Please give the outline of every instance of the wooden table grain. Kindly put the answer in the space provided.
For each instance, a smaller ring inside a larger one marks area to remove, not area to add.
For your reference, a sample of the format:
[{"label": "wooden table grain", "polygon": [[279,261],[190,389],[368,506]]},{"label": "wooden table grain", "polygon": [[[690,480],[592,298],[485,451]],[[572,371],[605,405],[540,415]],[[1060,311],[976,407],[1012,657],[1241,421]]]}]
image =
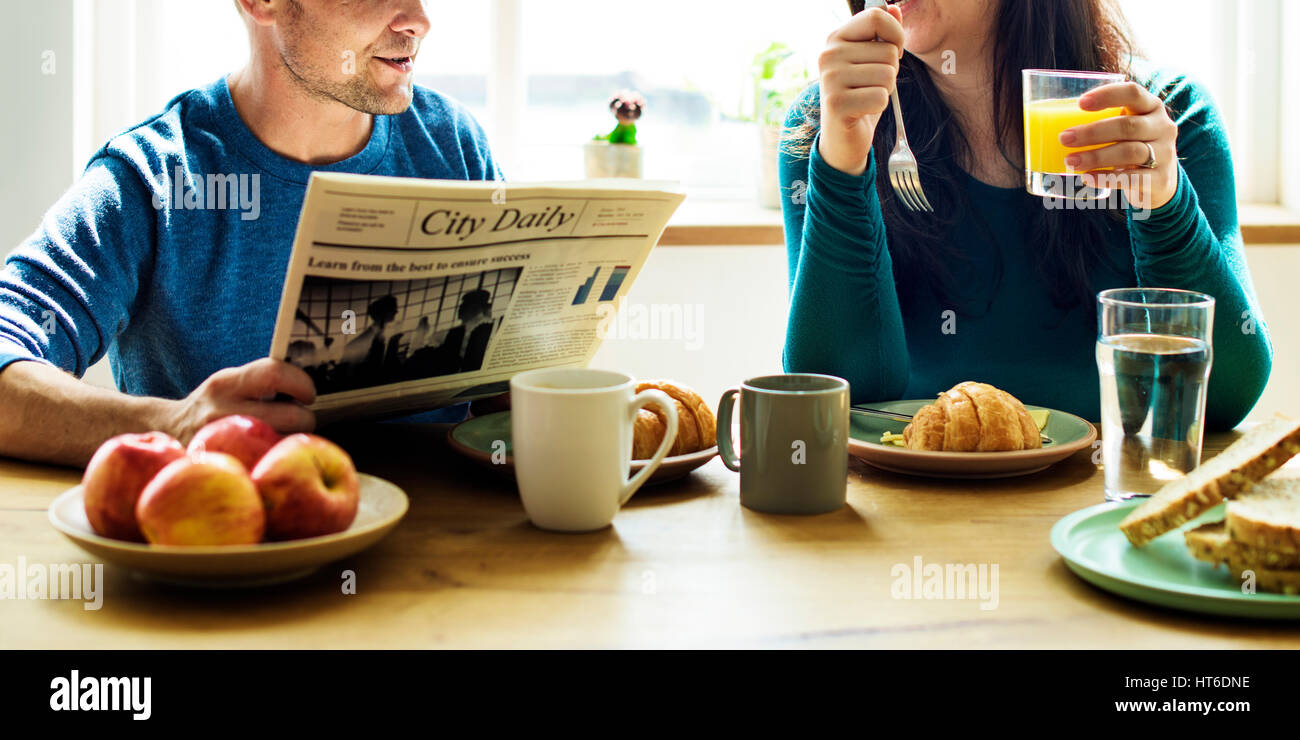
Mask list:
[{"label": "wooden table grain", "polygon": [[[446,426],[376,424],[336,438],[352,452],[362,470],[390,479],[411,496],[410,512],[393,534],[374,548],[295,583],[253,590],[193,590],[153,583],[106,565],[102,609],[88,612],[79,601],[0,600],[0,648],[623,648],[644,647],[871,648],[1300,647],[1300,625],[1221,619],[1151,607],[1097,590],[1069,572],[1048,541],[1049,529],[1062,515],[1102,501],[1101,475],[1088,450],[1038,475],[995,481],[937,481],[880,472],[856,461],[850,467],[848,505],[838,512],[810,518],[755,513],[738,505],[738,478],[715,460],[681,482],[642,490],[605,531],[576,535],[544,533],[529,524],[511,482],[458,457],[445,443]],[[0,564],[94,562],[49,526],[45,510],[52,498],[78,481],[78,471],[0,460]],[[998,601],[894,599],[895,566],[912,566],[918,556],[925,563],[998,564]],[[356,594],[343,594],[343,571],[355,573]],[[1219,449],[1231,437],[1211,437],[1206,448]]]}]

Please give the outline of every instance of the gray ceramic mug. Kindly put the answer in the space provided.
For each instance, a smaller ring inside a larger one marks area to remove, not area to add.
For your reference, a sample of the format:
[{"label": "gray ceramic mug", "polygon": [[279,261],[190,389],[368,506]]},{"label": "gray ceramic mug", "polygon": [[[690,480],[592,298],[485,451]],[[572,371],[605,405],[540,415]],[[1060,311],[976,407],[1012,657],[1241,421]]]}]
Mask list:
[{"label": "gray ceramic mug", "polygon": [[[718,403],[717,438],[721,458],[727,467],[740,473],[740,497],[742,505],[757,511],[779,514],[821,514],[843,507],[846,500],[850,397],[848,381],[834,376],[809,374],[789,374],[755,377],[725,392]],[[736,457],[731,435],[734,396],[740,396],[740,457]]]}]

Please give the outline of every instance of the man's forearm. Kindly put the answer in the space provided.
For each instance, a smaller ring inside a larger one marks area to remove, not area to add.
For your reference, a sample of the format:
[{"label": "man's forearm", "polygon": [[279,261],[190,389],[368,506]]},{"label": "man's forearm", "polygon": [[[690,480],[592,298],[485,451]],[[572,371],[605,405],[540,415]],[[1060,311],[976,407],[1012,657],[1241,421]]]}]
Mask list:
[{"label": "man's forearm", "polygon": [[0,446],[0,455],[36,461],[80,466],[85,464],[104,440],[118,434],[168,428],[176,402],[155,398],[136,397],[92,385],[54,367],[39,362],[22,361],[13,363],[0,372]]}]

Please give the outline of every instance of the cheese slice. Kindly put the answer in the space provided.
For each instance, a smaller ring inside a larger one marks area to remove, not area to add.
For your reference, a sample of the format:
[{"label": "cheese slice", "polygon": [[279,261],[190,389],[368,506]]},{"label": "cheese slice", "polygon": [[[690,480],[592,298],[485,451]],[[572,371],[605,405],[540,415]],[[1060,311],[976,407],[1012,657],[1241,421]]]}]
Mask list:
[{"label": "cheese slice", "polygon": [[1050,411],[1046,409],[1033,409],[1031,410],[1027,410],[1027,412],[1037,425],[1040,432],[1045,429],[1049,417]]}]

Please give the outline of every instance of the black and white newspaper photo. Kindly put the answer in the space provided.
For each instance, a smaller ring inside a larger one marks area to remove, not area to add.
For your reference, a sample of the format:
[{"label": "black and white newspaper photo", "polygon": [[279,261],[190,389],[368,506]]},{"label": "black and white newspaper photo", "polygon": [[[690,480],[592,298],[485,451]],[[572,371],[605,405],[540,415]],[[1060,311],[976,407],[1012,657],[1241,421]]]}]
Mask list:
[{"label": "black and white newspaper photo", "polygon": [[306,277],[294,317],[294,329],[285,359],[307,371],[321,394],[479,371],[495,329],[499,328],[523,270],[518,267],[410,281],[362,281],[317,277]]}]

